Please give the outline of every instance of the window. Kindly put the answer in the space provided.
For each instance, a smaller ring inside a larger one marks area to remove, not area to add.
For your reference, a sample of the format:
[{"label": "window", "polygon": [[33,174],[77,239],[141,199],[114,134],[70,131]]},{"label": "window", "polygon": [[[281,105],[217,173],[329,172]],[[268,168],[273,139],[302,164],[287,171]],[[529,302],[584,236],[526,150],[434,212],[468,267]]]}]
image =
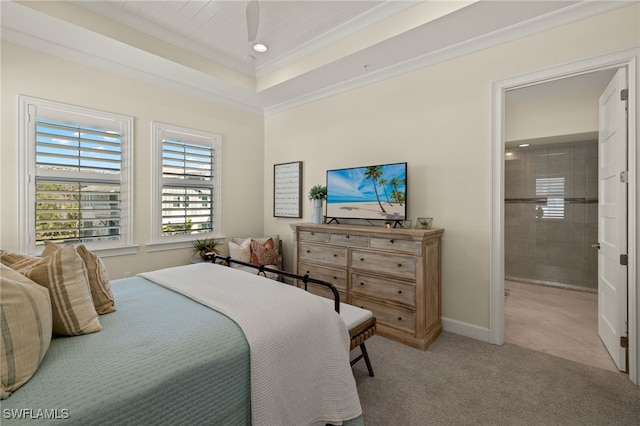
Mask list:
[{"label": "window", "polygon": [[32,254],[39,253],[47,240],[62,243],[83,243],[93,250],[110,249],[121,249],[132,245],[130,220],[132,216],[130,178],[131,174],[130,157],[133,118],[32,98],[20,97],[20,141],[22,149],[21,174],[21,185],[25,190],[20,190],[21,249]]},{"label": "window", "polygon": [[154,243],[165,243],[191,241],[197,238],[210,237],[218,233],[219,226],[216,213],[219,202],[219,178],[220,136],[195,130],[154,122],[152,127],[155,168],[154,177],[156,181],[154,191],[153,204],[156,210],[153,223]]},{"label": "window", "polygon": [[536,195],[539,197],[546,197],[546,204],[537,205],[537,209],[542,211],[542,215],[538,216],[543,218],[562,219],[564,218],[565,190],[564,191],[565,177],[559,177],[555,178],[536,178]]}]

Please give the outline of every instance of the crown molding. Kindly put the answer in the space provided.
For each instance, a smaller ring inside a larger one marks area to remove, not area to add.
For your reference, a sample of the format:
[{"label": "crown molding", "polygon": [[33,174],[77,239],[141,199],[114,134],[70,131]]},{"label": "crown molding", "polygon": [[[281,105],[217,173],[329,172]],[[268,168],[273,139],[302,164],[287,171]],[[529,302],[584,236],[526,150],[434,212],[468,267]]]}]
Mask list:
[{"label": "crown molding", "polygon": [[[322,77],[326,76],[326,69],[319,69],[268,90],[257,92],[235,85],[216,77],[155,55],[13,2],[2,1],[2,29],[0,37],[4,40],[82,64],[165,87],[230,107],[257,114],[273,114],[311,102],[371,84],[527,36],[587,18],[635,3],[635,1],[584,1],[502,29],[427,53],[387,67],[359,74],[338,83],[321,85]],[[353,65],[354,58],[345,58],[330,65],[332,72],[339,77],[342,65]],[[394,39],[374,45],[370,49],[384,49],[394,45]],[[407,38],[420,35],[421,26],[402,35]]]},{"label": "crown molding", "polygon": [[508,27],[493,32],[437,51],[425,54],[380,70],[372,71],[364,75],[290,99],[286,101],[266,107],[264,111],[266,115],[278,113],[298,106],[362,87],[450,60],[528,36],[575,22],[635,3],[634,1],[610,1],[608,2],[580,2],[563,9]]}]

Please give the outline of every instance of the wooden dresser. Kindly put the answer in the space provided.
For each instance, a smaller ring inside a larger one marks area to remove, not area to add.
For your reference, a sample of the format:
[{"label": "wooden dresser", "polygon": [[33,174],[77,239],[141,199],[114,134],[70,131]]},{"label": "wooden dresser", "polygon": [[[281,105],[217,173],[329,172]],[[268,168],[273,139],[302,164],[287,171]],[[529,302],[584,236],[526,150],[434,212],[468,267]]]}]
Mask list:
[{"label": "wooden dresser", "polygon": [[[442,229],[426,230],[378,227],[374,226],[311,224],[291,224],[294,234],[294,261],[296,273],[313,277],[334,284],[340,293],[341,302],[352,304],[372,311],[377,318],[378,334],[423,350],[441,333],[441,303],[440,258]],[[309,291],[322,296],[331,297],[331,292],[322,287],[309,284]]]}]

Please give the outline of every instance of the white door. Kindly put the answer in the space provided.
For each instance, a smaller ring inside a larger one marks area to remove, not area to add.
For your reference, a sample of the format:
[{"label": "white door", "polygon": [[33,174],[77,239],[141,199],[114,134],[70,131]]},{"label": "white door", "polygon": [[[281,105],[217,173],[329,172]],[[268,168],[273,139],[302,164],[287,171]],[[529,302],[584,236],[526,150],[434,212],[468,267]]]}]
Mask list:
[{"label": "white door", "polygon": [[599,252],[598,257],[598,332],[619,370],[626,371],[626,350],[621,347],[621,338],[627,336],[627,269],[621,256],[627,256],[627,186],[625,173],[627,169],[627,134],[626,101],[621,100],[621,91],[626,88],[626,69],[619,69],[599,100],[599,140],[598,231]]}]

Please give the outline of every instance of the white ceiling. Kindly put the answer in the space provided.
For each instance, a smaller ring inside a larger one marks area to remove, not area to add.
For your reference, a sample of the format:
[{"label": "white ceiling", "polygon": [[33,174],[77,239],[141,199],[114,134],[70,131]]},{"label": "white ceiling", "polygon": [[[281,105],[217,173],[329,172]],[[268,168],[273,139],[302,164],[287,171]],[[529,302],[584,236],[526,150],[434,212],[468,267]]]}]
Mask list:
[{"label": "white ceiling", "polygon": [[290,57],[305,50],[322,47],[333,40],[379,22],[420,3],[419,0],[386,1],[344,0],[319,1],[307,0],[289,1],[259,0],[259,24],[256,40],[267,44],[270,48],[268,52],[261,54],[254,52],[248,38],[245,9],[247,4],[245,0],[226,1],[216,0],[126,0],[88,1],[84,0],[73,3],[121,23],[127,25],[242,72],[254,76],[262,70],[273,68],[277,65],[288,62]]},{"label": "white ceiling", "polygon": [[[92,66],[158,84],[231,106],[258,113],[271,113],[339,92],[375,82],[436,63],[627,5],[631,1],[536,1],[468,1],[436,0],[411,1],[399,0],[375,1],[356,0],[290,1],[260,0],[260,23],[257,39],[268,43],[271,50],[249,62],[245,57],[251,53],[247,36],[245,1],[159,0],[137,0],[42,2],[15,2],[3,0],[1,4],[2,39]],[[86,16],[99,14],[101,21]]]}]

